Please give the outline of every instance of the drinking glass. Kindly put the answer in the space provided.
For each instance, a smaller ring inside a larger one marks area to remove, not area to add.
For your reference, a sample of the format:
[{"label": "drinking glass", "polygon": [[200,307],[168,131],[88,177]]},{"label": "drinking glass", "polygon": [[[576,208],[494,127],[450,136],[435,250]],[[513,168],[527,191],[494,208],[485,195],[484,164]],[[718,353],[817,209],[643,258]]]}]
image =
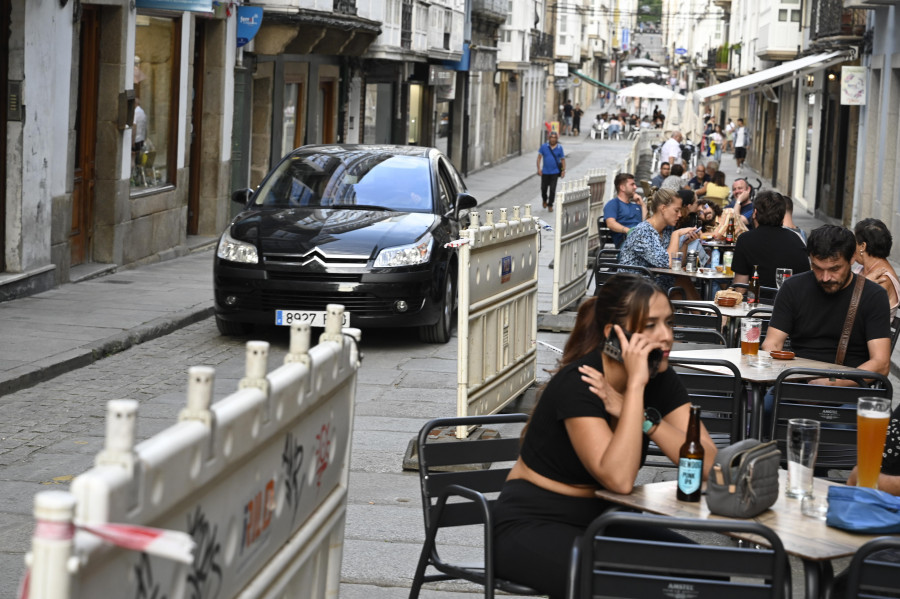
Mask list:
[{"label": "drinking glass", "polygon": [[887,430],[890,419],[890,402],[889,398],[871,397],[862,397],[858,399],[857,422],[857,446],[858,486],[863,487],[876,488],[881,466]]},{"label": "drinking glass", "polygon": [[743,318],[741,321],[741,354],[754,356],[758,354],[760,342],[761,328],[761,319],[757,318]]},{"label": "drinking glass", "polygon": [[813,477],[819,442],[820,424],[817,420],[797,418],[788,420],[787,438],[788,482],[786,496],[794,498],[801,498],[813,495]]},{"label": "drinking glass", "polygon": [[681,270],[683,263],[683,252],[680,251],[673,254],[672,259],[672,270]]},{"label": "drinking glass", "polygon": [[777,287],[779,290],[786,279],[792,277],[792,269],[788,268],[777,268],[775,278]]}]

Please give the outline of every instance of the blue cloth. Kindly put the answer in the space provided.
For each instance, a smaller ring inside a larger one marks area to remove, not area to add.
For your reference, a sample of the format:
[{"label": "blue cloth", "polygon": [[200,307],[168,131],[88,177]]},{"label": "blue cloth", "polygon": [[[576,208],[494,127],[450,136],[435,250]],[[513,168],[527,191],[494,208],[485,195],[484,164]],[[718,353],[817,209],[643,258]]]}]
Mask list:
[{"label": "blue cloth", "polygon": [[[618,197],[614,197],[605,204],[603,214],[604,223],[608,218],[613,218],[621,225],[632,229],[642,221],[642,213],[641,208],[638,204],[622,202]],[[616,248],[620,248],[626,237],[625,233],[612,232],[612,240]]]},{"label": "blue cloth", "polygon": [[[659,234],[648,221],[643,221],[634,228],[627,237],[621,249],[619,256],[619,263],[625,265],[633,265],[648,268],[669,268],[670,264],[668,252],[668,248],[674,227],[667,227]],[[674,278],[668,275],[656,275],[656,281],[664,290],[674,286]]]},{"label": "blue cloth", "polygon": [[660,188],[665,178],[660,174],[655,175],[650,181],[650,183],[653,187]]},{"label": "blue cloth", "polygon": [[565,157],[564,151],[561,144],[557,144],[555,148],[551,148],[549,143],[544,143],[539,149],[539,153],[542,157],[542,161],[541,170],[543,175],[561,174],[561,165],[562,161]]}]

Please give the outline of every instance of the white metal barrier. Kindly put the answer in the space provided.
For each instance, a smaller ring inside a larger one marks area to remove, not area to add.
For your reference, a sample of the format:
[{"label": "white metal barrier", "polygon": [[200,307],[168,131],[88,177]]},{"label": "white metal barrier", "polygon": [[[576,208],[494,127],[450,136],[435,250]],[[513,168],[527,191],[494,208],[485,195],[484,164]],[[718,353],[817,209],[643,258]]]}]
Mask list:
[{"label": "white metal barrier", "polygon": [[578,302],[586,294],[587,278],[589,223],[591,204],[591,194],[586,179],[565,182],[556,196],[556,211],[554,243],[554,260],[551,314],[556,315],[566,308]]},{"label": "white metal barrier", "polygon": [[[310,326],[297,324],[291,331],[291,349],[282,366],[266,375],[268,342],[247,343],[247,373],[236,392],[211,405],[214,369],[196,366],[189,370],[188,402],[175,425],[133,447],[137,402],[125,400],[110,402],[105,449],[96,457],[96,467],[72,481],[72,495],[60,492],[37,495],[35,514],[38,522],[30,555],[30,599],[55,599],[114,597],[155,598],[272,598],[320,599],[338,597],[346,507],[356,374],[359,366],[358,329],[341,329],[343,307],[329,305],[325,332],[316,346],[310,347]],[[87,531],[71,529],[73,510],[76,525],[128,523],[188,532],[195,544],[193,563],[185,564],[109,545]]]},{"label": "white metal barrier", "polygon": [[[457,415],[462,416],[496,413],[535,382],[536,371],[536,352],[539,228],[538,219],[532,216],[530,205],[526,205],[522,215],[519,206],[513,207],[512,219],[507,219],[507,209],[500,209],[499,221],[494,223],[494,210],[486,210],[486,224],[479,225],[479,212],[470,213],[470,227],[461,232],[459,275],[458,328],[458,374]],[[458,437],[465,438],[468,432],[462,426],[457,432]]]},{"label": "white metal barrier", "polygon": [[600,234],[598,224],[598,219],[602,216],[606,198],[607,177],[605,171],[598,169],[592,169],[588,171],[587,182],[590,192],[590,213],[588,218],[589,222],[588,251],[591,252],[601,247]]}]

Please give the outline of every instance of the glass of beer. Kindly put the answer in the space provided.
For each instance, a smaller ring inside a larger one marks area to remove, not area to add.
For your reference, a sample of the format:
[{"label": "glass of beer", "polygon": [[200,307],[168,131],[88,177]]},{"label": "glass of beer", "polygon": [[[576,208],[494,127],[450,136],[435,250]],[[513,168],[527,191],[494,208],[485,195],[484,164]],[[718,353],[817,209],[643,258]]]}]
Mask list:
[{"label": "glass of beer", "polygon": [[887,430],[890,420],[890,402],[889,398],[867,397],[862,397],[858,400],[857,423],[857,444],[858,486],[863,487],[876,488],[881,466]]},{"label": "glass of beer", "polygon": [[743,318],[741,321],[741,355],[757,355],[759,350],[761,330],[761,319],[757,318]]}]

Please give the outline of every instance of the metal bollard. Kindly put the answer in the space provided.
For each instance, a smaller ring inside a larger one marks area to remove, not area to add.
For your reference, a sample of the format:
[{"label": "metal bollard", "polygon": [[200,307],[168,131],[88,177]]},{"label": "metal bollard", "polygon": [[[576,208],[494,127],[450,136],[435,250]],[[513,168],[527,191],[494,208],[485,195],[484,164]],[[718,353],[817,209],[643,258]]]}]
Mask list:
[{"label": "metal bollard", "polygon": [[109,465],[124,467],[128,472],[130,477],[134,474],[135,458],[133,449],[135,436],[136,416],[139,404],[136,400],[124,399],[110,400],[107,404],[107,412],[105,446],[95,459],[95,465],[100,466]]},{"label": "metal bollard", "polygon": [[246,376],[239,381],[239,389],[252,388],[258,388],[268,395],[269,387],[266,377],[267,360],[270,343],[262,341],[249,341],[246,345]]},{"label": "metal bollard", "polygon": [[188,376],[187,407],[180,411],[178,421],[199,421],[212,428],[212,412],[208,409],[212,402],[215,369],[208,366],[195,366],[188,369]]},{"label": "metal bollard", "polygon": [[43,491],[35,496],[34,513],[36,525],[32,540],[32,550],[26,557],[26,564],[31,568],[27,599],[69,599],[71,580],[70,573],[77,568],[77,559],[73,555],[74,524],[73,519],[76,500],[72,494],[64,491]]},{"label": "metal bollard", "polygon": [[290,343],[289,352],[284,359],[284,364],[293,363],[300,363],[307,366],[311,365],[308,353],[311,342],[311,326],[307,323],[291,324]]}]

